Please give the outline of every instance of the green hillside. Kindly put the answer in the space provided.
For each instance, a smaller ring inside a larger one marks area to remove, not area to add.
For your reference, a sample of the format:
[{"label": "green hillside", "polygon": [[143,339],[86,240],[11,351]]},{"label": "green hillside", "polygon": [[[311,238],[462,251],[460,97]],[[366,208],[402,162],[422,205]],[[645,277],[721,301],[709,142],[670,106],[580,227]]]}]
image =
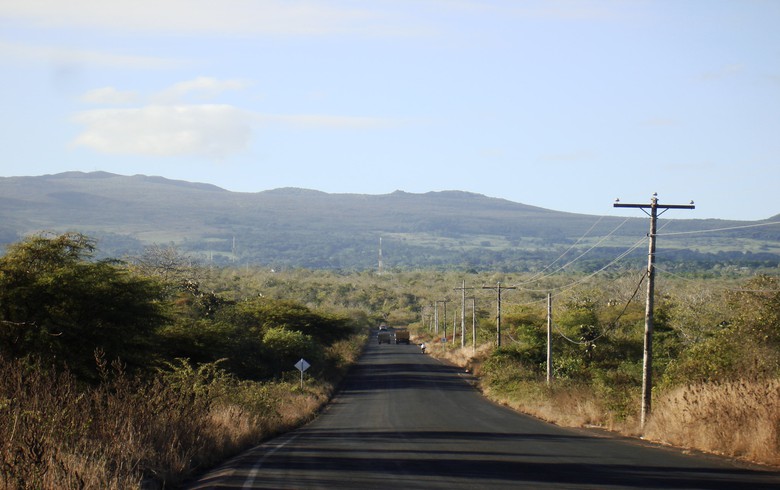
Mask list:
[{"label": "green hillside", "polygon": [[[140,175],[123,176],[102,172],[70,172],[46,176],[0,178],[0,242],[11,243],[28,234],[44,231],[77,231],[98,238],[101,251],[108,255],[135,254],[148,244],[172,244],[202,260],[257,264],[278,267],[365,269],[377,267],[379,238],[383,237],[383,257],[387,268],[429,267],[487,269],[495,268],[531,270],[549,262],[569,250],[569,256],[588,251],[586,259],[578,262],[580,267],[596,267],[624,252],[646,236],[648,223],[644,217],[626,219],[560,212],[461,191],[450,191],[416,194],[399,191],[384,195],[329,194],[313,190],[286,188],[254,193],[235,193],[210,185]],[[776,265],[780,254],[780,225],[708,232],[757,223],[716,220],[676,219],[661,221],[661,233],[670,233],[660,244],[672,261],[702,264],[724,262],[758,266]],[[639,246],[629,256],[641,258],[645,249]]]}]

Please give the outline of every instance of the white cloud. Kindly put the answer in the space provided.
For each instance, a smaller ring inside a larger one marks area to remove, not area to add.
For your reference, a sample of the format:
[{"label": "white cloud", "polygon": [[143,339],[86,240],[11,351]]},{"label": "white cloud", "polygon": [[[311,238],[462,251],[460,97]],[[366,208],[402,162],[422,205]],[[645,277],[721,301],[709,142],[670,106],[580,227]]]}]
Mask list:
[{"label": "white cloud", "polygon": [[74,140],[74,145],[87,147],[102,153],[165,156],[192,155],[216,159],[221,159],[231,154],[245,150],[251,137],[251,116],[244,111],[228,105],[183,105],[179,106],[152,106],[134,109],[104,109],[81,112],[74,117],[74,121],[85,126],[85,130]]},{"label": "white cloud", "polygon": [[279,123],[296,127],[309,128],[357,129],[387,127],[395,123],[390,119],[356,116],[309,115],[257,115],[257,120],[261,122],[272,123]]},{"label": "white cloud", "polygon": [[120,91],[113,87],[104,87],[89,91],[80,97],[81,101],[86,103],[97,104],[120,105],[129,104],[137,101],[138,97],[138,93],[134,91]]},{"label": "white cloud", "polygon": [[258,34],[291,35],[318,35],[338,33],[352,33],[375,34],[387,25],[386,16],[370,10],[342,6],[337,3],[326,1],[302,0],[222,0],[218,2],[211,0],[75,0],[27,0],[15,2],[0,2],[0,17],[44,28],[62,27],[71,28],[88,28],[131,31],[150,31],[167,33],[238,35]]},{"label": "white cloud", "polygon": [[[371,117],[320,115],[271,115],[255,113],[224,104],[187,104],[180,102],[191,95],[197,98],[212,98],[227,90],[240,90],[250,85],[244,80],[223,80],[202,76],[194,79],[177,83],[158,93],[146,98],[151,104],[137,108],[110,108],[82,111],[73,116],[74,123],[82,125],[84,129],[73,142],[74,146],[86,147],[102,153],[162,156],[192,155],[215,159],[221,159],[246,149],[251,138],[253,125],[270,126],[286,126],[298,129],[368,129],[386,127],[398,123],[394,120]],[[88,92],[80,98],[82,102],[113,105],[137,102],[140,97],[135,91],[121,91],[113,87],[103,87]]]},{"label": "white cloud", "polygon": [[215,78],[202,76],[191,80],[177,83],[165,90],[155,95],[152,99],[158,103],[174,103],[182,100],[191,94],[200,99],[212,99],[224,91],[235,90],[240,90],[249,86],[249,82],[242,80],[219,80]]},{"label": "white cloud", "polygon": [[738,75],[743,72],[743,65],[739,64],[732,64],[730,65],[726,65],[710,71],[701,74],[700,79],[704,81],[714,81],[723,79],[731,77]]},{"label": "white cloud", "polygon": [[70,49],[52,46],[47,46],[13,43],[0,41],[0,58],[15,59],[19,61],[39,61],[48,62],[59,65],[72,65],[91,64],[114,67],[154,69],[175,67],[181,65],[181,61],[152,57],[127,55],[91,50]]}]

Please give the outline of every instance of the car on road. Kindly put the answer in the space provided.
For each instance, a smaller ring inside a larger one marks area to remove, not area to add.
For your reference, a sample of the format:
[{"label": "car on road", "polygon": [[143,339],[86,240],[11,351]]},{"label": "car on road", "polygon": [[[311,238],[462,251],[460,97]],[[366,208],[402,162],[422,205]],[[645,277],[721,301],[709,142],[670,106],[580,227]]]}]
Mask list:
[{"label": "car on road", "polygon": [[380,329],[377,336],[378,344],[382,344],[385,343],[390,344],[395,342],[395,335],[390,330],[386,329]]},{"label": "car on road", "polygon": [[395,344],[410,344],[410,332],[405,329],[400,329],[395,331]]}]

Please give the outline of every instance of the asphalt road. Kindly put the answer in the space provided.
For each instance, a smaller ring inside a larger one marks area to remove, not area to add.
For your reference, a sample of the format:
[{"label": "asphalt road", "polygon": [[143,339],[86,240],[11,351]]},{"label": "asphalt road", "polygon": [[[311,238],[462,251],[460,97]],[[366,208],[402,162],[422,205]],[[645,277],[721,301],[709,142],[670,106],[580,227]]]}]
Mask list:
[{"label": "asphalt road", "polygon": [[610,436],[590,430],[566,429],[547,424],[486,401],[473,386],[467,374],[420,353],[416,346],[376,344],[374,340],[344,384],[342,390],[316,420],[302,428],[265,443],[232,460],[192,485],[191,489],[286,489],[319,488],[335,489],[416,488],[426,489],[571,488],[605,489],[630,488],[699,489],[780,489],[780,472],[769,472],[716,457],[684,455],[681,451],[653,446],[633,439]]}]

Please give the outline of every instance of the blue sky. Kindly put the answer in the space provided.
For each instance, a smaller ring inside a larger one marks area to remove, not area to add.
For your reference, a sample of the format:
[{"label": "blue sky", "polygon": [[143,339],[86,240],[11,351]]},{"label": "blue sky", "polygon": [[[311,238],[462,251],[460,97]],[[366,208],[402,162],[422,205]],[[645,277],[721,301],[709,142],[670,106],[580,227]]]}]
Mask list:
[{"label": "blue sky", "polygon": [[757,220],[780,214],[780,2],[769,0],[635,1],[283,0],[0,0],[0,132],[0,176],[39,175],[74,170],[154,175],[213,184],[233,191],[254,192],[281,187],[302,187],[333,193],[386,194],[400,189],[409,192],[463,190],[556,210],[599,215],[637,215],[638,210],[612,208],[613,199],[644,203],[656,191],[662,204],[696,203],[696,211],[675,211],[676,217]]}]

